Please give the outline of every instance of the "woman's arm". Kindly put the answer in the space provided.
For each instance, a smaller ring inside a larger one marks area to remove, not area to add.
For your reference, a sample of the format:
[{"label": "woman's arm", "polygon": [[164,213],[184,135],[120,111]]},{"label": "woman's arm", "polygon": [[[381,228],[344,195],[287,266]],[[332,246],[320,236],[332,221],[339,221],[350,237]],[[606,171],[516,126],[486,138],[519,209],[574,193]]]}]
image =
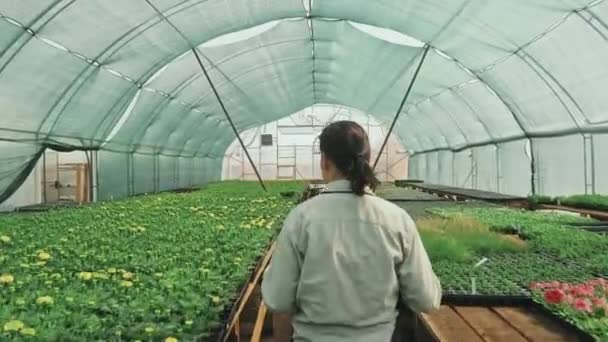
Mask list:
[{"label": "woman's arm", "polygon": [[262,294],[263,300],[268,309],[274,312],[283,313],[290,313],[294,311],[296,294],[300,276],[300,262],[298,258],[298,252],[295,241],[296,234],[299,223],[298,216],[295,210],[290,213],[286,219],[282,230],[277,238],[276,247],[269,265],[264,274],[264,278],[262,284]]},{"label": "woman's arm", "polygon": [[441,302],[442,292],[440,283],[432,268],[429,258],[413,221],[407,216],[405,241],[403,242],[404,248],[404,259],[398,270],[401,296],[405,303],[415,312],[427,312],[439,308]]}]

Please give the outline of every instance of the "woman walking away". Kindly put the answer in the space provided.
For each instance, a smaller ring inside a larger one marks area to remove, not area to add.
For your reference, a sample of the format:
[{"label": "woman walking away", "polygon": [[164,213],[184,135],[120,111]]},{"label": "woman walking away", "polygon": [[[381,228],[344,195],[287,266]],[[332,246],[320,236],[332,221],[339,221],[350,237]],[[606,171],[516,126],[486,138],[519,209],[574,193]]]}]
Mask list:
[{"label": "woman walking away", "polygon": [[292,316],[293,340],[297,342],[390,342],[395,326],[399,298],[415,312],[427,312],[439,307],[441,299],[441,288],[413,221],[405,211],[389,202],[374,196],[371,191],[379,184],[369,164],[370,147],[367,135],[361,126],[351,121],[340,121],[327,126],[320,136],[322,178],[328,183],[326,191],[296,207],[288,216],[278,237],[276,249],[262,284],[263,299],[267,307],[275,313],[287,313]]}]

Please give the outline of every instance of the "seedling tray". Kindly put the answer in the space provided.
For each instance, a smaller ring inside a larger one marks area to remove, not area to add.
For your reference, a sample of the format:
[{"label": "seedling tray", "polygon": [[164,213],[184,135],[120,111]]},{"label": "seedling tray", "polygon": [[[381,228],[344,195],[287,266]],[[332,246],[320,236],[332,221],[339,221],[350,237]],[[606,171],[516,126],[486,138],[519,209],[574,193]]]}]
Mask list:
[{"label": "seedling tray", "polygon": [[442,304],[446,305],[467,306],[526,306],[531,300],[529,296],[505,295],[473,295],[469,294],[465,295],[455,294],[445,294],[442,299]]}]

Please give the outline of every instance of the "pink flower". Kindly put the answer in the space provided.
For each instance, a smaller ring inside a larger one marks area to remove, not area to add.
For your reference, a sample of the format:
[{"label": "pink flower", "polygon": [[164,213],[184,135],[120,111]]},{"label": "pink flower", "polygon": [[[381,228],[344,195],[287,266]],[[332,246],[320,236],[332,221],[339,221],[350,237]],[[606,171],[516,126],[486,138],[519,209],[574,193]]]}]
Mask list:
[{"label": "pink flower", "polygon": [[588,298],[577,298],[572,305],[574,309],[580,312],[585,312],[589,313],[593,312],[592,308],[591,303]]},{"label": "pink flower", "polygon": [[575,286],[575,287],[571,289],[572,293],[576,296],[585,296],[590,297],[594,296],[595,291],[594,287],[587,285],[582,284],[582,285]]},{"label": "pink flower", "polygon": [[593,298],[592,300],[594,307],[600,308],[604,308],[607,304],[607,302],[606,298],[600,297],[595,297],[597,298]]},{"label": "pink flower", "polygon": [[551,289],[553,290],[549,290],[545,291],[544,296],[545,301],[552,304],[559,304],[563,302],[565,295],[563,291],[559,289]]},{"label": "pink flower", "polygon": [[563,302],[567,303],[568,304],[572,304],[574,302],[575,298],[575,297],[570,294],[566,294],[564,297]]}]

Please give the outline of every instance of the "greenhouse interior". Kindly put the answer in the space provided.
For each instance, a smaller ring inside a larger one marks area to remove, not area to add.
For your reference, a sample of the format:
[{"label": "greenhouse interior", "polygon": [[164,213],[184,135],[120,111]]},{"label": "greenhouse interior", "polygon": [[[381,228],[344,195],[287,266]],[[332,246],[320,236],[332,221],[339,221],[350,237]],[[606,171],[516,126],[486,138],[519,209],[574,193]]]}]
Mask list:
[{"label": "greenhouse interior", "polygon": [[333,122],[355,121],[368,133],[371,151],[370,164],[381,183],[373,195],[404,209],[414,221],[443,291],[441,307],[423,314],[400,308],[392,341],[608,341],[608,95],[608,0],[378,0],[0,0],[0,341],[290,341],[293,333],[290,316],[273,312],[264,302],[261,285],[288,213],[324,191],[319,134]]}]

